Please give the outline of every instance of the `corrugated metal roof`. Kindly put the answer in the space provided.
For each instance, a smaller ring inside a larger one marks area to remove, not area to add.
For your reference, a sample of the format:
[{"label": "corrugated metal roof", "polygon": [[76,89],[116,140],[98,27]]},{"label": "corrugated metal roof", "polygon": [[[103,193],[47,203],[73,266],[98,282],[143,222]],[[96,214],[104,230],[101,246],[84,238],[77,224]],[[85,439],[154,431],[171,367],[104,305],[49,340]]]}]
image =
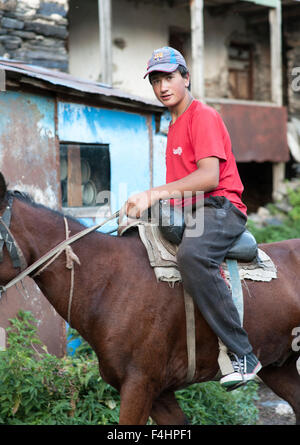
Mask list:
[{"label": "corrugated metal roof", "polygon": [[138,96],[132,95],[123,91],[116,89],[104,84],[90,81],[72,76],[70,74],[41,67],[22,63],[22,62],[0,58],[0,70],[4,70],[8,73],[20,74],[20,77],[25,76],[29,78],[34,78],[51,84],[55,87],[63,87],[69,90],[78,91],[93,95],[103,96],[115,99],[119,102],[135,104],[138,106],[155,107],[159,111],[163,111],[163,108],[159,101],[146,99]]}]

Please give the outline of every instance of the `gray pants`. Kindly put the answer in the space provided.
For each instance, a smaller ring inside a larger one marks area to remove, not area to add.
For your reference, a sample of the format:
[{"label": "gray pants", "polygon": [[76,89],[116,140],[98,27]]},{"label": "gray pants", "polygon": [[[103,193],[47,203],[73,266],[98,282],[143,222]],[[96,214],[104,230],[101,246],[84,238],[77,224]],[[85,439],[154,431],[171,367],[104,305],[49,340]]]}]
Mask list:
[{"label": "gray pants", "polygon": [[245,215],[241,212],[225,197],[209,197],[204,200],[204,230],[202,235],[195,237],[188,236],[187,230],[185,230],[177,255],[178,265],[182,276],[183,284],[186,290],[193,298],[203,316],[211,328],[227,347],[231,351],[240,356],[250,353],[252,349],[246,332],[241,325],[238,312],[232,298],[231,293],[220,273],[219,267],[233,243],[244,230],[247,219]]}]

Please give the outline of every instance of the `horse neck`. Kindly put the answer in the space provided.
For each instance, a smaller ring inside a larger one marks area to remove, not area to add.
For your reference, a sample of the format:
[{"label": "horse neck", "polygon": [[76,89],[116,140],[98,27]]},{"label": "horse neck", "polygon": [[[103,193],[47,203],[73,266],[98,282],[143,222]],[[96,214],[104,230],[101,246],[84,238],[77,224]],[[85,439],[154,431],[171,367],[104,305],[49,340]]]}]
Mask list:
[{"label": "horse neck", "polygon": [[[13,208],[11,226],[11,231],[15,235],[28,264],[32,264],[34,262],[66,238],[66,233],[63,215],[45,207],[41,206],[32,205],[19,199],[15,199]],[[77,232],[83,228],[78,222],[78,227]]]},{"label": "horse neck", "polygon": [[[15,200],[15,210],[11,228],[16,237],[29,265],[67,238],[63,215],[45,208],[32,206],[20,201]],[[80,260],[81,266],[74,264],[75,283],[72,307],[73,314],[78,306],[78,300],[82,298],[87,299],[92,293],[90,276],[93,272],[93,263],[90,258],[97,250],[98,254],[103,248],[106,253],[110,250],[108,245],[113,237],[97,233],[93,233],[73,243],[72,248]],[[67,320],[71,281],[70,270],[66,268],[66,254],[64,250],[45,270],[33,278],[45,296],[63,318]],[[68,228],[71,236],[85,228],[78,222],[68,218]],[[101,287],[105,278],[105,273],[97,276],[97,285]],[[97,255],[97,267],[101,267],[101,261],[105,262],[107,255],[101,259],[101,255]],[[83,311],[77,310],[77,318],[85,315]],[[21,226],[15,223],[22,221]]]}]

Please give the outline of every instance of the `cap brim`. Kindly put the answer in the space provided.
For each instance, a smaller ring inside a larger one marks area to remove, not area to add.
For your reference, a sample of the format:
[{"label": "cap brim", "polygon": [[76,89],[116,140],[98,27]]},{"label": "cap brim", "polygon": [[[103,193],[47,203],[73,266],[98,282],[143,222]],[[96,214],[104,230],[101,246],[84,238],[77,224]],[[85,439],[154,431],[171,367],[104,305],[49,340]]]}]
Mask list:
[{"label": "cap brim", "polygon": [[164,64],[159,64],[155,65],[148,69],[148,70],[144,76],[144,80],[146,78],[148,74],[155,71],[162,72],[166,72],[168,73],[173,72],[178,68],[179,64],[163,63]]}]

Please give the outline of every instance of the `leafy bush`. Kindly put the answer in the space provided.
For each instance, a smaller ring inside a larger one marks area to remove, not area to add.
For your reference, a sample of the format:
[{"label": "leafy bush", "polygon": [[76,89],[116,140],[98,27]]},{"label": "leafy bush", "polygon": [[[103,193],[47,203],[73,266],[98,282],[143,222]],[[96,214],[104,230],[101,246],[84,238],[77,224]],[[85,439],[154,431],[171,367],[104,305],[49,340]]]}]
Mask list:
[{"label": "leafy bush", "polygon": [[248,220],[247,226],[250,231],[254,236],[258,243],[268,243],[286,240],[296,238],[300,238],[300,224],[292,222],[288,220],[284,221],[282,225],[268,225],[264,227],[260,228],[261,227],[256,227],[252,220]]},{"label": "leafy bush", "polygon": [[300,223],[299,225],[300,219],[300,189],[295,189],[297,190],[290,191],[288,195],[289,201],[293,208],[292,209],[289,213],[289,216],[290,220],[294,222],[299,227],[300,227]]},{"label": "leafy bush", "polygon": [[[59,424],[70,425],[113,424],[118,422],[118,411],[117,406],[119,397],[118,393],[100,378],[96,356],[84,354],[74,357],[59,358],[48,353],[46,349],[37,338],[36,331],[36,322],[30,312],[20,312],[18,318],[11,320],[11,328],[7,328],[9,345],[6,351],[0,353],[0,424],[54,425]],[[38,352],[38,348],[42,348],[42,352]]]},{"label": "leafy bush", "polygon": [[245,386],[231,392],[227,392],[220,386],[219,382],[207,382],[199,384],[195,384],[188,388],[177,392],[177,399],[191,424],[214,425],[251,425],[256,423],[258,419],[258,409],[253,401],[258,399],[257,393],[258,385],[255,381],[250,383]]},{"label": "leafy bush", "polygon": [[[285,216],[281,217],[283,223],[279,225],[273,225],[271,224],[261,228],[256,226],[254,222],[249,219],[247,225],[250,231],[255,237],[258,243],[267,243],[280,241],[290,239],[296,238],[300,238],[300,189],[294,190],[289,190],[287,194],[287,199],[292,208]],[[276,212],[276,207],[274,204],[270,204],[267,206],[274,215]]]},{"label": "leafy bush", "polygon": [[[0,424],[35,425],[109,425],[118,423],[120,399],[119,394],[102,380],[99,374],[96,356],[89,346],[81,338],[81,344],[72,357],[59,358],[48,353],[46,348],[37,337],[36,321],[30,312],[20,312],[17,318],[11,320],[11,327],[7,329],[9,345],[6,351],[0,352]],[[217,381],[194,385],[177,393],[178,401],[192,424],[254,424],[257,419],[257,410],[253,401],[256,396],[256,382],[229,393],[222,389]],[[79,335],[72,331],[73,338]]]}]

